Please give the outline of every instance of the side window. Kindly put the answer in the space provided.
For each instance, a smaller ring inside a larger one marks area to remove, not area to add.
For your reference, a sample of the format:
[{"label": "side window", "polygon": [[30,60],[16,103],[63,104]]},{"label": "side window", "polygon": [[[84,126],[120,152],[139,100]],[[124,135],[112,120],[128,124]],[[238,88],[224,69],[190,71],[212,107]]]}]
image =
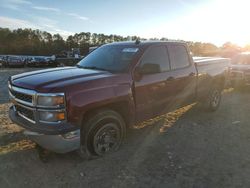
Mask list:
[{"label": "side window", "polygon": [[190,64],[189,59],[189,57],[186,49],[185,46],[181,45],[169,45],[168,48],[171,65],[172,70],[173,69],[177,69],[186,67]]},{"label": "side window", "polygon": [[146,64],[155,64],[159,65],[160,71],[160,72],[164,72],[170,70],[170,65],[168,56],[166,47],[164,46],[154,46],[150,48],[144,53],[141,63],[141,67]]}]

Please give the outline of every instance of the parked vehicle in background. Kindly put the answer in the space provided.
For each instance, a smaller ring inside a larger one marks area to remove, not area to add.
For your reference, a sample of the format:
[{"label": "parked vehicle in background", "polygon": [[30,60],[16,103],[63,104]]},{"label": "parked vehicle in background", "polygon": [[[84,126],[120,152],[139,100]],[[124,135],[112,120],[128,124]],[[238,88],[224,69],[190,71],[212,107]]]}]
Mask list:
[{"label": "parked vehicle in background", "polygon": [[44,57],[31,57],[27,62],[27,66],[34,67],[44,67],[49,65],[49,61]]},{"label": "parked vehicle in background", "polygon": [[33,57],[29,57],[31,58],[27,58],[26,62],[26,66],[30,67],[35,66],[35,61]]},{"label": "parked vehicle in background", "polygon": [[221,93],[224,87],[230,59],[216,58],[196,59],[194,63],[186,44],[181,42],[138,42],[126,42],[107,44],[97,49],[88,55],[74,67],[65,67],[26,73],[13,76],[9,79],[9,92],[13,105],[9,111],[11,120],[26,129],[24,133],[42,147],[59,153],[63,153],[79,149],[81,156],[101,156],[119,149],[126,134],[126,129],[132,125],[198,101],[202,103],[207,110],[214,111],[219,107],[221,99]]},{"label": "parked vehicle in background", "polygon": [[78,48],[72,48],[71,51],[63,51],[59,54],[55,55],[56,59],[55,58],[55,63],[56,65],[61,67],[64,66],[74,66],[84,57],[80,55],[80,49]]},{"label": "parked vehicle in background", "polygon": [[54,59],[53,57],[45,57],[45,61],[46,61],[49,67],[57,67],[57,63]]},{"label": "parked vehicle in background", "polygon": [[56,65],[61,67],[66,66],[76,66],[76,64],[83,58],[81,57],[77,58],[71,57],[67,58],[56,58],[55,63]]},{"label": "parked vehicle in background", "polygon": [[25,63],[21,58],[22,57],[16,56],[6,56],[6,67],[24,67]]},{"label": "parked vehicle in background", "polygon": [[0,67],[21,67],[25,66],[32,67],[56,67],[57,65],[57,61],[56,63],[55,58],[47,56],[31,56],[19,55],[21,56],[13,55],[1,55],[0,58]]},{"label": "parked vehicle in background", "polygon": [[7,67],[7,58],[9,57],[5,56],[2,56],[2,67]]},{"label": "parked vehicle in background", "polygon": [[4,67],[5,64],[4,57],[0,57],[0,67]]},{"label": "parked vehicle in background", "polygon": [[245,52],[237,55],[233,58],[232,57],[232,61],[230,75],[231,82],[233,86],[234,87],[238,89],[242,88],[245,86],[250,85],[250,52]]},{"label": "parked vehicle in background", "polygon": [[48,66],[48,61],[43,57],[37,57],[33,58],[35,59],[35,66],[40,67],[44,67]]}]

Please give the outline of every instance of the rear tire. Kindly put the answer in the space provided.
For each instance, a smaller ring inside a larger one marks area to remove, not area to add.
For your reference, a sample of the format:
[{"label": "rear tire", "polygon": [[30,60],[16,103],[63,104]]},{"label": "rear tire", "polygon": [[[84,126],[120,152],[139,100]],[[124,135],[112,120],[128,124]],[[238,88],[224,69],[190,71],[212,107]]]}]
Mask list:
[{"label": "rear tire", "polygon": [[103,156],[109,153],[113,153],[119,149],[124,139],[126,131],[126,126],[124,121],[120,114],[112,110],[102,110],[95,113],[89,117],[84,125],[82,126],[81,131],[80,156],[85,159],[90,159],[95,156]]},{"label": "rear tire", "polygon": [[222,89],[221,91],[220,87],[213,87],[211,90],[205,103],[204,102],[205,108],[206,110],[212,112],[216,111],[220,105],[221,99],[221,95]]}]

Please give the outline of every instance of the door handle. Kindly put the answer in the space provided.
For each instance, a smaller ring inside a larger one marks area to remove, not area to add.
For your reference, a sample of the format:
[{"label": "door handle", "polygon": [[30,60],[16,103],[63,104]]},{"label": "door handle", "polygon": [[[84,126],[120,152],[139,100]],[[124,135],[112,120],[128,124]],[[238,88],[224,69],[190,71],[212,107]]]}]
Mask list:
[{"label": "door handle", "polygon": [[174,77],[171,76],[167,78],[166,81],[170,81],[174,80]]}]

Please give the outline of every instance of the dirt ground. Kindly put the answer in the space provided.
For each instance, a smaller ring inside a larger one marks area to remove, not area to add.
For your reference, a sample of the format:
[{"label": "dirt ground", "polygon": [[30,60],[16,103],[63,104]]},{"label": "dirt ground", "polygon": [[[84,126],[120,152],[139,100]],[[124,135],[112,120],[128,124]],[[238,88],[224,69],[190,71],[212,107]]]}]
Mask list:
[{"label": "dirt ground", "polygon": [[[134,129],[130,130],[123,146],[118,152],[108,156],[88,161],[82,161],[75,152],[63,155],[55,154],[51,155],[48,163],[44,163],[40,161],[34,148],[34,144],[23,136],[19,127],[11,123],[7,114],[9,104],[8,104],[6,97],[0,101],[0,187],[6,188],[11,187],[147,187],[190,188],[232,188],[250,187],[250,126],[249,122],[250,102],[250,91],[239,92],[229,89],[223,95],[223,99],[220,108],[215,113],[207,113],[195,105],[188,106],[134,127]],[[1,81],[0,89],[1,95],[6,86],[6,79],[7,75],[15,74],[19,71],[9,70],[3,74],[0,69],[0,75]]]}]

